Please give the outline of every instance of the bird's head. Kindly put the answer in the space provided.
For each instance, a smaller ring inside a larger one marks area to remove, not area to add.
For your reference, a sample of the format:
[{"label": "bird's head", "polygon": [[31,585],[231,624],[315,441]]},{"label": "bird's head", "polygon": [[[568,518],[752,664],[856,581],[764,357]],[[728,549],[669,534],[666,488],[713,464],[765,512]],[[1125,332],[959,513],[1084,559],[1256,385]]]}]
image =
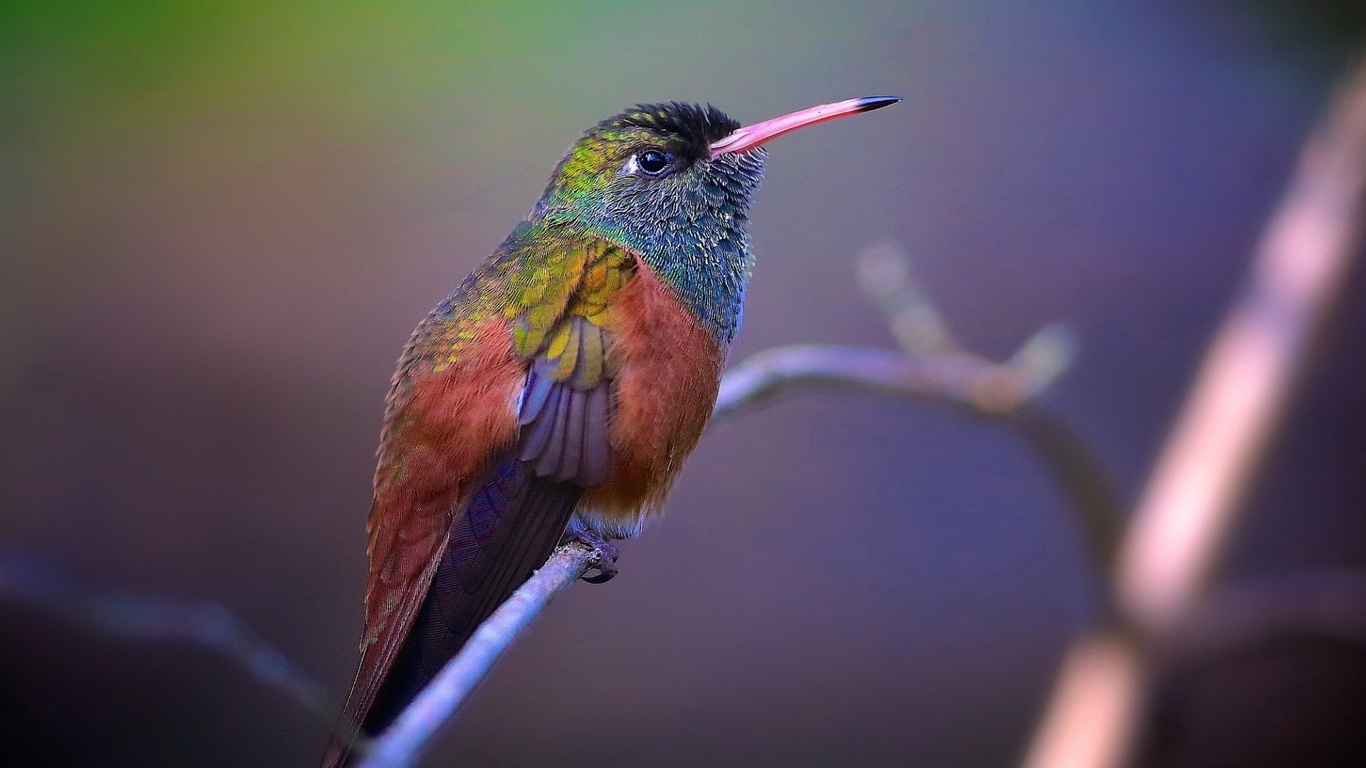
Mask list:
[{"label": "bird's head", "polygon": [[572,220],[644,254],[659,249],[679,235],[705,236],[704,232],[729,216],[744,219],[764,171],[766,152],[760,147],[711,158],[710,146],[740,128],[740,124],[716,108],[676,103],[639,105],[607,119],[592,128],[570,148],[552,176],[540,206],[546,214]]},{"label": "bird's head", "polygon": [[720,338],[728,342],[739,322],[739,304],[753,262],[747,231],[749,209],[764,172],[767,155],[763,145],[775,137],[809,125],[878,108],[899,101],[891,97],[870,97],[817,106],[745,127],[716,108],[678,103],[642,104],[611,117],[590,129],[572,146],[558,166],[531,217],[550,223],[562,223],[595,233],[635,251],[699,313]]},{"label": "bird's head", "polygon": [[867,97],[818,106],[745,127],[715,107],[677,103],[641,104],[600,122],[573,145],[555,171],[539,206],[544,213],[564,215],[646,253],[679,232],[706,238],[708,228],[743,228],[752,199],[761,182],[767,157],[763,144],[778,136],[814,123],[876,109],[898,101],[890,97]]}]

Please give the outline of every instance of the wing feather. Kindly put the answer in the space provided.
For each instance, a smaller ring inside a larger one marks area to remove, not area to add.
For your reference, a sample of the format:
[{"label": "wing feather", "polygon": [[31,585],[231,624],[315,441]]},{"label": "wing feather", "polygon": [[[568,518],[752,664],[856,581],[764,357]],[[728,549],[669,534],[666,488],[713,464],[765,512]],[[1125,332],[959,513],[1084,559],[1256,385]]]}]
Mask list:
[{"label": "wing feather", "polygon": [[511,354],[523,364],[525,375],[512,417],[518,429],[517,443],[489,461],[483,475],[459,480],[470,492],[450,500],[447,533],[420,550],[403,539],[413,521],[412,511],[384,515],[384,524],[402,526],[384,535],[399,537],[405,563],[424,562],[421,574],[395,573],[391,583],[372,567],[370,593],[383,601],[400,598],[397,604],[372,605],[361,666],[325,766],[343,765],[348,757],[344,745],[361,725],[371,735],[383,729],[465,642],[479,624],[541,565],[561,539],[583,490],[606,481],[612,468],[613,369],[606,325],[611,316],[611,295],[626,283],[635,268],[634,256],[601,240],[586,240],[562,253],[540,253],[538,258],[513,258],[511,250],[498,254],[462,286],[462,292],[437,309],[447,315],[419,328],[404,355],[392,392],[376,483],[404,477],[403,452],[394,448],[404,430],[421,428],[420,416],[409,416],[403,407],[424,370],[435,373],[460,365],[478,334],[461,311],[487,312],[500,285],[506,285],[506,304],[495,310],[505,318]]}]

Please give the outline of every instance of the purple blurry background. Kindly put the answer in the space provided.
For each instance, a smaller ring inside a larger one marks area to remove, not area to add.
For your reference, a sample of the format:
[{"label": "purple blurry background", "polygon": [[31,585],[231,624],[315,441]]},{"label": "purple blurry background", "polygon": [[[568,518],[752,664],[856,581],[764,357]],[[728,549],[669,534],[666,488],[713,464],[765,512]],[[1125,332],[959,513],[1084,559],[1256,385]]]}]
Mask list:
[{"label": "purple blurry background", "polygon": [[[564,148],[593,122],[638,100],[708,100],[746,122],[836,98],[892,92],[903,105],[777,141],[752,230],[759,259],[735,359],[775,344],[813,341],[891,347],[884,321],[855,284],[854,256],[874,240],[901,242],[962,342],[1002,358],[1042,324],[1065,320],[1081,334],[1081,357],[1046,399],[1093,445],[1128,498],[1138,489],[1349,45],[1363,18],[1353,4],[1047,2],[965,2],[658,6],[419,3],[400,6],[142,3],[117,10],[48,2],[0,9],[0,551],[41,558],[82,581],[222,602],[342,696],[354,667],[365,569],[363,528],[383,391],[406,333],[526,212]],[[683,475],[666,520],[623,548],[622,575],[604,588],[576,587],[555,605],[488,680],[427,765],[1010,765],[1026,743],[1069,637],[1096,617],[1097,588],[1059,492],[1014,435],[952,411],[859,395],[806,392],[711,429]],[[197,646],[114,640],[22,606],[0,605],[0,752],[39,752],[38,765],[308,765],[320,755],[324,729],[298,707]],[[1355,270],[1223,572],[1230,579],[1308,567],[1366,567],[1365,278]],[[1173,685],[1149,761],[1156,765],[1354,765],[1365,751],[1366,657],[1359,648],[1298,645],[1234,661]]]}]

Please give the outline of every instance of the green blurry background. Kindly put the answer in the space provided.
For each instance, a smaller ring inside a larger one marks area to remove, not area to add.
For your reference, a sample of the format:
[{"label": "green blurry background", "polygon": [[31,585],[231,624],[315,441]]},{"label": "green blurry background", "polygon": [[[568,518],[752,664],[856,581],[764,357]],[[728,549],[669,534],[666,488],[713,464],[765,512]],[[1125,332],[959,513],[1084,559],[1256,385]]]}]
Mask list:
[{"label": "green blurry background", "polygon": [[[1308,129],[1363,22],[1357,3],[1177,2],[558,3],[10,3],[0,8],[0,551],[38,557],[85,581],[223,602],[341,696],[354,666],[364,575],[364,521],[383,391],[406,333],[526,212],[564,148],[586,127],[635,101],[708,100],[746,123],[835,98],[891,92],[907,99],[895,108],[781,139],[753,218],[759,262],[736,355],[799,340],[891,346],[883,320],[855,286],[853,257],[873,241],[901,242],[964,342],[1003,357],[1039,325],[1064,319],[1081,333],[1082,357],[1048,399],[1094,445],[1127,495],[1137,489]],[[1095,617],[1095,586],[1059,493],[1011,435],[956,413],[862,396],[806,393],[709,431],[671,502],[671,517],[623,549],[622,575],[606,587],[572,589],[501,665],[429,760],[430,765],[1006,765],[1021,751],[1069,636]],[[297,707],[199,648],[112,640],[27,608],[0,605],[0,749],[38,765],[307,765],[319,756],[325,730]],[[1357,271],[1226,570],[1231,579],[1309,566],[1366,567],[1363,277]],[[1357,765],[1366,673],[1360,649],[1293,646],[1172,681],[1148,765]]]}]

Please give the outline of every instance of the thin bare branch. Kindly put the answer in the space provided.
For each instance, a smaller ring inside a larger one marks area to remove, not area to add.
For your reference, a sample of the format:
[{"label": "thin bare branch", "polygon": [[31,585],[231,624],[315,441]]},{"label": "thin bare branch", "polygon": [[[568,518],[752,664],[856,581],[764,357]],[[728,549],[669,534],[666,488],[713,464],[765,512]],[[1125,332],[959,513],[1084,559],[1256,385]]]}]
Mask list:
[{"label": "thin bare branch", "polygon": [[1327,639],[1366,647],[1366,572],[1326,570],[1287,573],[1221,587],[1210,594],[1200,612],[1178,631],[1164,650],[1164,664],[1170,668],[1184,669],[1197,668],[1228,658],[1239,651],[1291,637]]},{"label": "thin bare branch", "polygon": [[1036,741],[1026,761],[1027,768],[1085,768],[1091,766],[1117,766],[1125,764],[1137,724],[1139,703],[1132,691],[1143,687],[1146,673],[1134,637],[1105,628],[1085,633],[1074,641],[1064,660],[1052,696],[1051,706],[1046,710],[1036,735]]},{"label": "thin bare branch", "polygon": [[948,325],[915,276],[909,257],[898,245],[886,241],[866,248],[857,261],[860,282],[887,317],[887,322],[904,353],[865,348],[824,345],[791,345],[762,351],[733,366],[724,376],[712,420],[725,418],[795,388],[812,385],[852,389],[890,395],[920,398],[967,409],[984,416],[999,416],[1016,412],[1053,382],[1069,366],[1075,355],[1076,341],[1071,331],[1062,325],[1048,325],[1027,339],[1010,361],[1000,364],[963,350],[950,333]]},{"label": "thin bare branch", "polygon": [[77,585],[52,569],[26,559],[6,556],[0,558],[0,599],[22,603],[107,633],[136,640],[187,641],[200,644],[240,664],[255,680],[294,699],[330,729],[340,709],[325,688],[291,662],[283,653],[253,632],[225,607],[211,601],[178,599]]},{"label": "thin bare branch", "polygon": [[[1030,405],[1007,417],[1006,424],[1022,436],[1031,446],[1067,497],[1074,521],[1087,548],[1093,570],[1104,583],[1112,573],[1126,519],[1125,508],[1117,490],[1111,485],[1109,473],[1088,445],[1068,425],[1041,406]],[[1108,616],[1114,609],[1102,586],[1101,593],[1103,609]]]},{"label": "thin bare branch", "polygon": [[[950,389],[950,398],[967,393],[997,391],[985,375],[1001,375],[1015,387],[1006,389],[1007,398],[991,397],[985,403],[973,395],[962,405],[984,416],[1006,415],[1005,422],[1028,441],[1065,492],[1099,578],[1104,581],[1111,575],[1125,517],[1123,503],[1109,481],[1109,474],[1083,440],[1060,419],[1038,403],[1038,395],[1069,367],[1076,354],[1077,342],[1072,329],[1060,324],[1046,325],[1029,338],[1004,365],[971,354],[953,337],[948,323],[919,280],[910,254],[897,243],[886,241],[866,247],[857,260],[859,283],[885,313],[890,328],[906,355],[926,358],[924,365],[934,367],[937,361],[965,359],[984,372],[984,383]],[[1113,608],[1106,599],[1105,613],[1113,613]]]},{"label": "thin bare branch", "polygon": [[886,315],[889,327],[902,349],[912,355],[926,355],[957,351],[959,346],[952,336],[947,322],[917,278],[908,254],[901,245],[893,241],[882,241],[866,247],[857,259],[857,275],[860,285]]},{"label": "thin bare branch", "polygon": [[578,542],[559,547],[547,562],[482,624],[461,650],[403,711],[391,727],[371,742],[360,768],[402,768],[415,765],[419,756],[497,661],[554,597],[582,576],[598,556],[596,552]]},{"label": "thin bare branch", "polygon": [[1035,384],[1010,366],[992,363],[970,355],[957,353],[932,356],[919,356],[866,348],[814,345],[792,345],[761,351],[734,366],[723,379],[713,419],[723,419],[796,388],[815,385],[926,399],[960,407],[986,415],[999,416],[1019,408],[1035,389]]},{"label": "thin bare branch", "polygon": [[1134,525],[1123,552],[1118,591],[1132,617],[1157,632],[1178,623],[1191,609],[1223,547],[1260,456],[1287,403],[1310,337],[1329,307],[1357,249],[1362,219],[1362,193],[1366,180],[1366,69],[1363,65],[1350,88],[1340,92],[1328,116],[1306,146],[1290,188],[1258,247],[1248,285],[1215,338],[1189,397],[1135,511]]},{"label": "thin bare branch", "polygon": [[[1077,434],[1034,400],[1065,367],[1072,345],[1069,332],[1053,325],[1035,334],[1008,363],[995,363],[951,346],[936,354],[918,354],[839,346],[801,345],[779,347],[759,352],[733,367],[723,379],[713,420],[725,419],[802,387],[825,387],[920,399],[956,407],[986,418],[998,419],[1022,435],[1041,458],[1068,497],[1097,572],[1105,579],[1111,570],[1124,518],[1122,501],[1108,482],[1108,474]],[[948,339],[946,329],[934,323],[936,338]],[[915,312],[922,317],[929,313],[923,300]]]},{"label": "thin bare branch", "polygon": [[[1082,663],[1097,643],[1094,634],[1077,642],[1070,650],[1048,709],[1025,761],[1030,768],[1113,768],[1127,762],[1151,674],[1115,671],[1149,667],[1153,648],[1191,619],[1227,541],[1261,455],[1279,421],[1303,365],[1305,347],[1328,310],[1360,240],[1366,171],[1366,61],[1361,62],[1341,89],[1301,155],[1295,175],[1255,254],[1249,284],[1213,341],[1186,404],[1160,456],[1122,546],[1115,586],[1123,622],[1099,632],[1104,641],[1133,658],[1105,667]],[[1078,690],[1099,690],[1105,695],[1076,696]]]}]

